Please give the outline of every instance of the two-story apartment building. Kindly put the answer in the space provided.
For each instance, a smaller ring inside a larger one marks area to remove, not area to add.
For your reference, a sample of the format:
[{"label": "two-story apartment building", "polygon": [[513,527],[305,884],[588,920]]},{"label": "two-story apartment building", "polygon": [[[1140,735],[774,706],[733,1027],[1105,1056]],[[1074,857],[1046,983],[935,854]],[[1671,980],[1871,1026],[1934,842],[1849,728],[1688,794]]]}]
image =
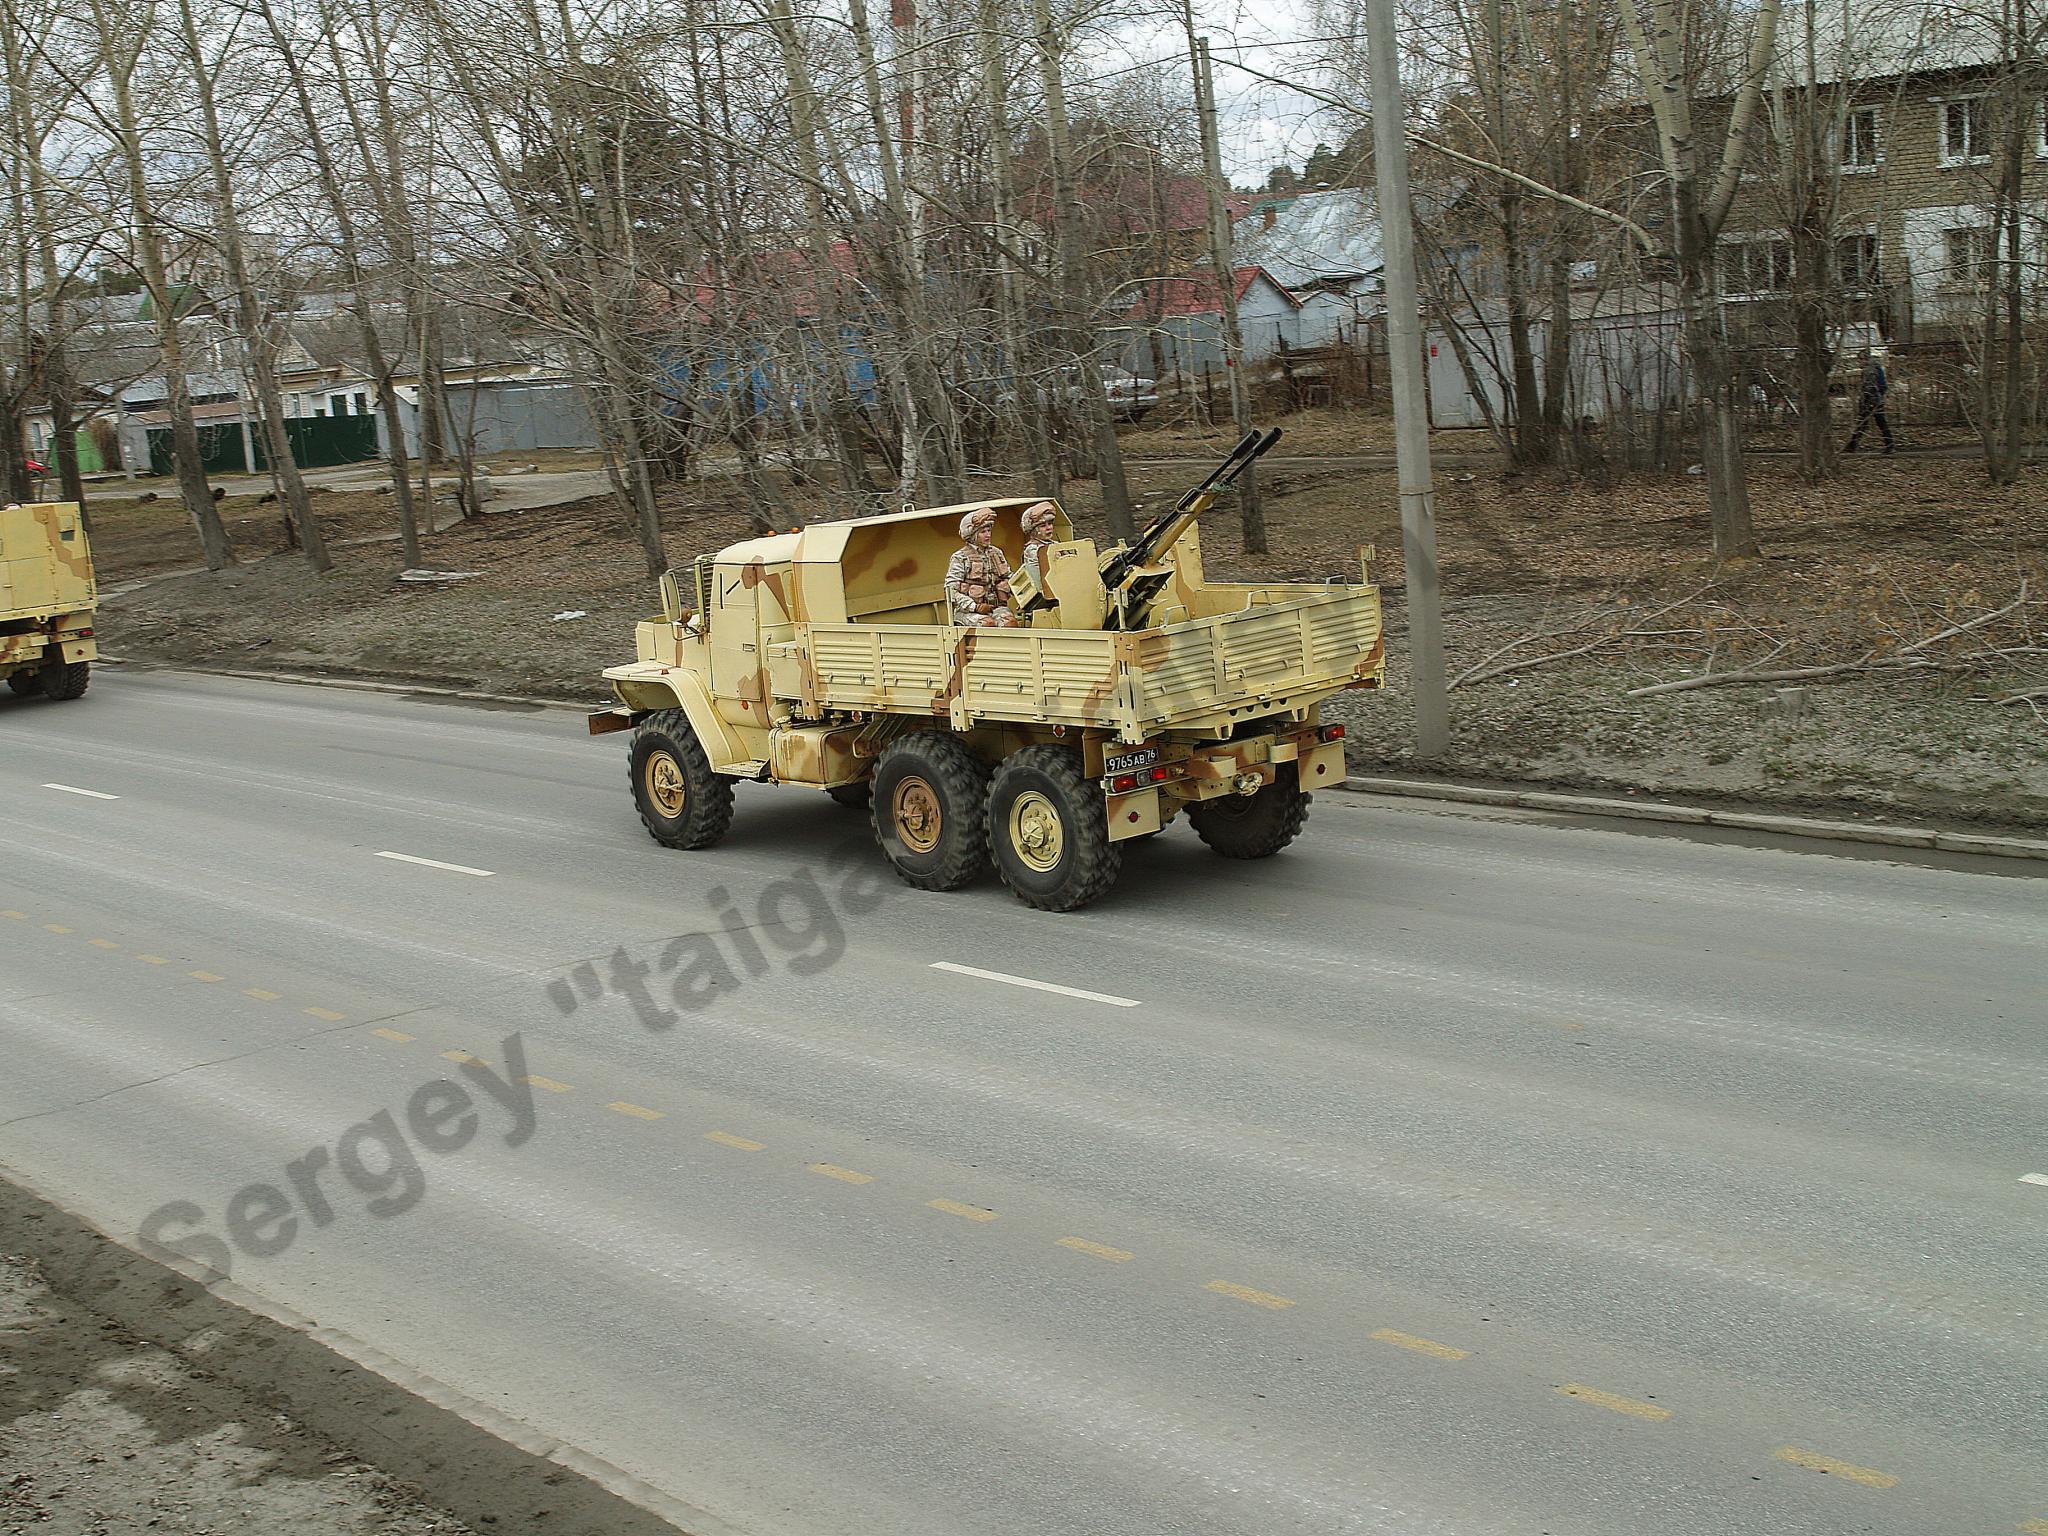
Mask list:
[{"label": "two-story apartment building", "polygon": [[[1912,4],[1873,16],[1835,18],[1836,37],[1818,45],[1817,100],[1828,143],[1820,174],[1833,182],[1834,313],[1843,325],[1863,321],[1896,342],[1942,340],[1982,323],[1985,287],[1992,269],[1995,186],[2008,113],[2018,112],[2025,141],[2020,201],[2025,282],[2032,290],[2045,252],[2043,215],[2048,212],[2048,131],[2039,94],[2013,90],[2010,48],[1995,32],[1995,8],[1978,13],[1931,4]],[[1722,241],[1719,285],[1732,306],[1786,296],[1797,279],[1788,222],[1792,205],[1785,160],[1809,75],[1798,30],[1782,43],[1751,168]]]}]

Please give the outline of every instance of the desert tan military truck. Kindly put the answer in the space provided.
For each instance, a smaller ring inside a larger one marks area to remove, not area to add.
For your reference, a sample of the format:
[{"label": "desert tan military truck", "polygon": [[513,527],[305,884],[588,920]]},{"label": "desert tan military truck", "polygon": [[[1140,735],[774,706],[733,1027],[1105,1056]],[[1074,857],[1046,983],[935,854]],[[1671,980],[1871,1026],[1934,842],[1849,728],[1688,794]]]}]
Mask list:
[{"label": "desert tan military truck", "polygon": [[[1055,505],[1024,497],[831,522],[736,544],[662,579],[663,616],[637,625],[637,660],[604,671],[620,703],[590,717],[591,734],[631,729],[630,789],[649,833],[672,848],[704,849],[727,833],[737,780],[821,788],[846,805],[868,805],[880,849],[913,887],[950,891],[972,882],[991,863],[1017,896],[1035,908],[1068,911],[1100,897],[1116,880],[1124,843],[1157,832],[1181,811],[1216,853],[1246,859],[1274,855],[1302,831],[1312,790],[1343,780],[1342,726],[1319,722],[1319,703],[1341,689],[1380,687],[1384,671],[1380,600],[1361,559],[1361,580],[1337,585],[1210,582],[1203,570],[1196,518],[1279,434],[1251,435],[1133,545],[1099,553]],[[1012,569],[1014,627],[958,624],[944,585],[964,515],[986,505]],[[1019,568],[1022,513],[1051,504],[1053,540],[1040,552],[1041,583]]]},{"label": "desert tan military truck", "polygon": [[39,694],[57,700],[75,699],[86,691],[96,649],[94,625],[96,588],[88,540],[78,506],[70,502],[0,506],[0,675],[17,695]]}]

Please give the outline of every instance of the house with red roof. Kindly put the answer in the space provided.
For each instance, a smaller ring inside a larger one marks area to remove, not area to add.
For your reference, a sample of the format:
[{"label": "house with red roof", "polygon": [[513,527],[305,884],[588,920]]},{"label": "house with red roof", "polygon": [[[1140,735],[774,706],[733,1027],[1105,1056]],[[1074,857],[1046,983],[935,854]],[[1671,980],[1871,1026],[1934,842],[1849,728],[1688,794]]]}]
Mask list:
[{"label": "house with red roof", "polygon": [[[1135,293],[1114,323],[1103,330],[1114,360],[1137,373],[1161,378],[1176,372],[1193,375],[1223,367],[1221,294],[1213,269],[1204,264],[1176,277],[1150,279],[1135,285]],[[1264,363],[1285,347],[1298,347],[1300,302],[1263,267],[1250,265],[1235,268],[1233,284],[1247,363]]]}]

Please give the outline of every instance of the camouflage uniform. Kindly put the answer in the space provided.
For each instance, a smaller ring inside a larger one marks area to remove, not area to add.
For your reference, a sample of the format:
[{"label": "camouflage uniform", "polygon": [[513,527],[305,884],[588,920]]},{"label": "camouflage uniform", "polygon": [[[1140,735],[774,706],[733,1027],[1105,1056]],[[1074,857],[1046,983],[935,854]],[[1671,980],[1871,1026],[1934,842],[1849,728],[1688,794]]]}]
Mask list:
[{"label": "camouflage uniform", "polygon": [[983,546],[977,539],[983,529],[992,530],[996,521],[994,510],[982,507],[964,516],[959,527],[964,545],[951,556],[945,579],[945,592],[953,623],[964,626],[1012,627],[1017,621],[1009,606],[1011,570],[1005,554],[991,543]]},{"label": "camouflage uniform", "polygon": [[1054,540],[1056,511],[1050,502],[1041,502],[1027,509],[1022,515],[1021,524],[1025,539],[1021,560],[1021,568],[1029,572],[1043,591],[1045,575],[1042,562],[1043,553]]}]

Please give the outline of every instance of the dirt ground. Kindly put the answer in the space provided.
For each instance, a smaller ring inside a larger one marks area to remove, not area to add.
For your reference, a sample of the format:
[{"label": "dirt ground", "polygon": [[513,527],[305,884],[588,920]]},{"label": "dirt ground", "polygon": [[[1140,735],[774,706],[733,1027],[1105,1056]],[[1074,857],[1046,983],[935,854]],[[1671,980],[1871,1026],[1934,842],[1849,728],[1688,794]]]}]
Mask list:
[{"label": "dirt ground", "polygon": [[124,1536],[128,1533],[191,1536],[230,1532],[290,1533],[303,1536],[467,1536],[470,1529],[337,1445],[52,1290],[32,1262],[0,1254],[0,1501],[0,1533],[11,1536]]},{"label": "dirt ground", "polygon": [[[1752,495],[1763,557],[1723,568],[1711,560],[1702,478],[1688,475],[1600,481],[1505,473],[1488,454],[1446,455],[1436,502],[1451,676],[1489,664],[1512,669],[1453,691],[1453,751],[1437,772],[2038,828],[2048,817],[2048,700],[1997,702],[2048,679],[2048,471],[2029,470],[2014,488],[1991,488],[1968,458],[1859,456],[1825,486],[1805,485],[1787,458],[1753,460]],[[291,556],[151,584],[108,605],[101,627],[108,651],[133,658],[368,676],[588,700],[603,698],[598,670],[631,654],[631,623],[655,606],[638,548],[606,501],[471,520],[429,542],[429,565],[476,575],[438,587],[398,584],[394,545],[347,547],[324,579]],[[1400,522],[1391,467],[1293,460],[1263,473],[1270,555],[1245,555],[1235,506],[1222,504],[1203,523],[1212,574],[1298,579],[1356,576],[1355,547],[1374,543],[1396,643],[1388,692],[1344,699],[1355,771],[1416,771],[1403,672]],[[1937,668],[1808,685],[1788,698],[1763,683],[1630,698],[1628,690],[1712,670],[1832,665],[1864,657],[1925,659]],[[668,549],[676,564],[748,533],[735,490],[717,478],[670,489],[664,499]],[[1141,519],[1171,504],[1215,440],[1148,426],[1127,439]],[[155,527],[144,517],[95,545],[110,583],[192,544],[190,532],[159,503]],[[1322,413],[1297,435],[1325,451],[1362,453],[1358,413]],[[331,498],[341,527],[370,533],[391,516],[388,498]],[[845,515],[828,492],[793,484],[784,488],[793,519]],[[1094,482],[1071,483],[1064,499],[1082,532],[1104,533]],[[2025,580],[2029,599],[1996,622],[1926,647],[1924,639],[2013,602]],[[989,496],[1036,490],[1010,475],[976,480]]]}]

